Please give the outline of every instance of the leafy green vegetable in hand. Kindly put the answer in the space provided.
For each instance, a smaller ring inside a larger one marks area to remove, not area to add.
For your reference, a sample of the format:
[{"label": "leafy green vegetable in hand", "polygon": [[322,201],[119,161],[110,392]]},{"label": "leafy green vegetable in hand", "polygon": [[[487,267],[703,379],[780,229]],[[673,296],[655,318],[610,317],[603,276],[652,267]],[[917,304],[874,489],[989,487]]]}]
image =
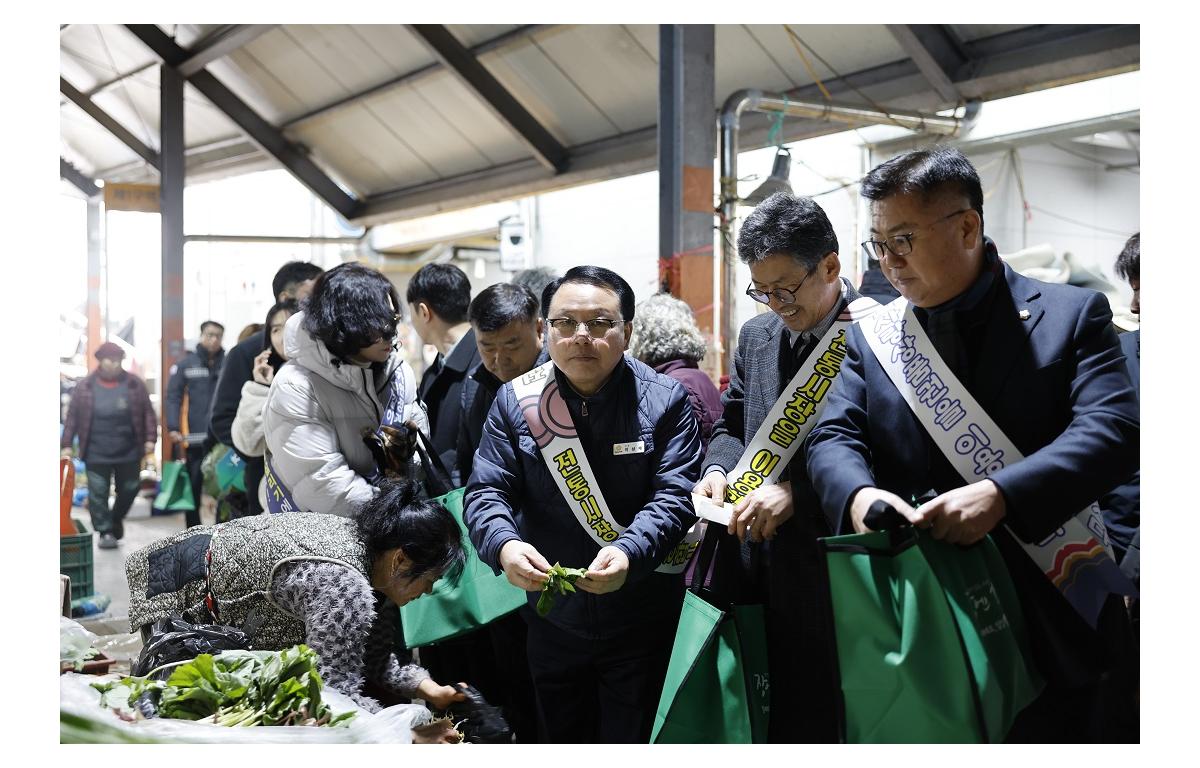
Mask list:
[{"label": "leafy green vegetable in hand", "polygon": [[217,656],[202,653],[192,661],[176,667],[166,682],[128,676],[116,682],[92,685],[102,693],[102,705],[112,705],[109,698],[120,687],[128,690],[128,701],[132,703],[148,690],[159,691],[158,712],[161,717],[191,720],[211,718],[213,722],[224,726],[287,725],[335,726],[344,723],[353,717],[353,711],[336,716],[321,700],[322,681],[318,672],[316,653],[304,645],[298,645],[280,652],[262,651],[227,651]]},{"label": "leafy green vegetable in hand", "polygon": [[586,575],[586,568],[566,568],[557,562],[548,570],[549,577],[544,585],[536,607],[538,615],[543,617],[547,615],[551,609],[555,598],[555,594],[565,595],[569,592],[575,592],[574,582]]}]

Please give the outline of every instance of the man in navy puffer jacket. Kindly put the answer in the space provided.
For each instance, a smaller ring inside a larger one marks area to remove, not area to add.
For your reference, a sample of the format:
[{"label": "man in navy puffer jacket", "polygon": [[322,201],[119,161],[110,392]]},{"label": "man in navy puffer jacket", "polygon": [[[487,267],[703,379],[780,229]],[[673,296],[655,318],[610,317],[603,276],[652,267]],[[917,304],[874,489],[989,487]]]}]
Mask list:
[{"label": "man in navy puffer jacket", "polygon": [[[695,522],[689,494],[699,474],[701,436],[684,386],[624,354],[632,329],[635,296],[627,283],[609,269],[576,267],[544,290],[541,307],[549,325],[551,369],[617,531],[625,529],[613,542],[602,547],[576,518],[545,463],[514,395],[514,382],[503,385],[489,414],[467,488],[464,517],[481,559],[529,594],[529,605],[521,610],[529,626],[528,651],[544,739],[553,742],[648,742],[684,594],[681,575],[655,571]],[[531,610],[553,563],[587,569],[575,592],[558,598],[544,619]]]}]

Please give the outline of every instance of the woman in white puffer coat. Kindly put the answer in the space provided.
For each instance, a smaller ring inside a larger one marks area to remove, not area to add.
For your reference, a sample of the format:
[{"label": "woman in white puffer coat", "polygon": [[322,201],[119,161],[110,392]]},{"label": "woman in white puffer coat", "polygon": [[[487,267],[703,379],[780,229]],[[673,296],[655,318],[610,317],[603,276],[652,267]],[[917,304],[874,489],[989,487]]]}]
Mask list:
[{"label": "woman in white puffer coat", "polygon": [[429,425],[423,407],[417,402],[414,372],[396,349],[395,338],[401,315],[400,299],[393,285],[377,271],[352,261],[325,272],[317,280],[303,310],[289,318],[284,328],[284,350],[288,361],[274,376],[262,414],[269,468],[301,511],[355,517],[357,510],[379,492],[369,479],[379,476],[375,461],[362,436],[385,423],[413,422],[426,433]]}]

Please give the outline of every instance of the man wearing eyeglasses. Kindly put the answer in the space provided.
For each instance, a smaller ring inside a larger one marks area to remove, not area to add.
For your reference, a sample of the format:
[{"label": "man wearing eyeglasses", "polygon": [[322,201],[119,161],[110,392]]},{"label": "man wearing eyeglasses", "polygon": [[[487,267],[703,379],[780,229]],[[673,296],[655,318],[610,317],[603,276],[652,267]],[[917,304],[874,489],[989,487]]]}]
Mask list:
[{"label": "man wearing eyeglasses", "polygon": [[[550,361],[501,386],[489,414],[467,487],[464,518],[481,559],[530,596],[522,612],[528,624],[527,647],[543,739],[556,743],[648,743],[683,598],[681,542],[695,521],[689,495],[699,473],[700,434],[685,388],[624,353],[632,332],[635,295],[624,278],[600,266],[575,267],[544,289],[541,308],[548,327]],[[533,612],[553,563],[587,570],[571,591],[556,597],[548,612]]]},{"label": "man wearing eyeglasses", "polygon": [[[1112,711],[1100,682],[1113,667],[1112,649],[1127,632],[1118,584],[1096,584],[1090,610],[1068,601],[1030,554],[1067,534],[1077,514],[1137,466],[1139,433],[1137,404],[1112,325],[1112,314],[1102,294],[1072,286],[1049,284],[1023,277],[999,260],[995,244],[984,235],[983,198],[978,172],[956,148],[937,147],[904,154],[875,168],[863,179],[861,193],[870,203],[871,238],[863,244],[910,306],[894,303],[851,330],[847,356],[825,411],[806,441],[807,468],[832,526],[841,533],[866,530],[863,520],[872,503],[881,499],[936,538],[967,547],[989,534],[1002,555],[1022,603],[1035,665],[1048,682],[1043,694],[1019,716],[1008,737],[1015,741],[1088,741],[1124,738],[1110,726]],[[897,384],[895,358],[881,352],[885,338],[911,346],[922,329],[930,344],[924,361],[961,382],[966,392],[939,412],[940,423],[918,409],[945,395],[943,386],[914,365],[907,375],[924,379],[920,397],[906,400]],[[980,447],[974,437],[985,423],[976,413],[994,421],[993,437],[1006,436],[1020,457],[1001,457]],[[969,481],[955,452],[981,463]],[[952,430],[961,403],[969,406],[972,417]],[[936,435],[939,426],[948,435],[964,435],[950,447]],[[1110,571],[1102,557],[1091,573]]]},{"label": "man wearing eyeglasses", "polygon": [[[723,415],[714,428],[704,464],[705,476],[694,490],[702,496],[725,501],[728,485],[740,486],[736,470],[777,400],[793,396],[793,379],[804,364],[822,355],[821,341],[849,303],[861,298],[849,282],[841,278],[837,236],[823,209],[812,199],[779,192],[762,202],[743,223],[738,240],[739,258],[750,267],[752,281],[746,294],[772,311],[755,316],[742,327],[730,376],[730,385],[722,397]],[[765,482],[752,491],[731,494],[737,499],[728,531],[742,541],[741,558],[747,581],[740,596],[743,601],[762,601],[766,606],[771,712],[768,739],[774,742],[835,742],[832,675],[824,660],[827,633],[817,536],[829,535],[818,502],[805,473],[803,455],[796,453],[776,482]]]}]

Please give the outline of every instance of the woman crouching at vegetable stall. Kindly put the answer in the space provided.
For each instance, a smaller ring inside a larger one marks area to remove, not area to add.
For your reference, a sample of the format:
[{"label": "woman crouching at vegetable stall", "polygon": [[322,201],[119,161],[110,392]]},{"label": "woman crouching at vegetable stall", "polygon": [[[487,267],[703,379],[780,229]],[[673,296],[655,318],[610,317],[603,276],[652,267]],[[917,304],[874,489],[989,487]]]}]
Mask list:
[{"label": "woman crouching at vegetable stall", "polygon": [[397,608],[431,591],[436,580],[460,571],[465,558],[459,528],[451,513],[435,501],[419,500],[415,483],[390,483],[361,508],[356,520],[325,514],[289,513],[248,517],[214,526],[194,527],[132,553],[125,563],[131,598],[129,617],[131,631],[142,631],[145,640],[151,624],[166,616],[180,616],[195,623],[215,623],[244,628],[255,650],[280,650],[304,642],[317,653],[323,681],[374,713],[381,704],[363,692],[364,684],[403,698],[423,698],[436,710],[466,697],[432,680],[426,670],[414,664],[400,667],[391,651],[399,613]]}]

